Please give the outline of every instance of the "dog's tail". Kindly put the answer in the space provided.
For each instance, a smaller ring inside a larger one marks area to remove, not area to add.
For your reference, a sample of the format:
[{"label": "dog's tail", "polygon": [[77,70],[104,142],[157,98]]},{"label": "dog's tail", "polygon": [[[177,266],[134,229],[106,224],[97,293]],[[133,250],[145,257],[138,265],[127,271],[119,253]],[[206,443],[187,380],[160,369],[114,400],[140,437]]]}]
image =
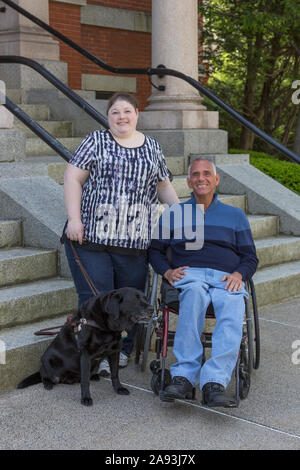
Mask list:
[{"label": "dog's tail", "polygon": [[41,377],[40,372],[37,372],[29,376],[22,381],[18,384],[17,389],[22,389],[35,384],[41,383],[42,381]]}]

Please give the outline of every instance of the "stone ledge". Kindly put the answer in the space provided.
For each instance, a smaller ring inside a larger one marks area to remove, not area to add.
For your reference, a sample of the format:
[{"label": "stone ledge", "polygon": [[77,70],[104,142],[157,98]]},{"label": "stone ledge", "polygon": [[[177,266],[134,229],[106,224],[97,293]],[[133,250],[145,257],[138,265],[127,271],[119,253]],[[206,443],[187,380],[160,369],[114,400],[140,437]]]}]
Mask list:
[{"label": "stone ledge", "polygon": [[217,111],[195,110],[175,110],[161,110],[153,111],[147,110],[140,113],[139,122],[141,127],[149,129],[162,129],[160,130],[169,129],[219,129],[219,114]]},{"label": "stone ledge", "polygon": [[102,91],[115,92],[119,91],[135,93],[136,91],[136,78],[134,77],[119,76],[91,74],[82,74],[82,90]]},{"label": "stone ledge", "polygon": [[52,0],[50,1],[61,3],[66,3],[75,5],[84,6],[87,4],[87,0]]},{"label": "stone ledge", "polygon": [[133,10],[128,10],[121,8],[115,8],[98,5],[86,5],[81,10],[81,24],[117,29],[151,33],[151,14],[145,12]]},{"label": "stone ledge", "polygon": [[248,209],[251,214],[272,215],[276,215],[280,217],[280,223],[279,232],[288,235],[300,236],[300,198],[298,195],[263,173],[251,165],[239,164],[226,164],[222,163],[217,165],[218,172],[221,176],[219,187],[220,192],[231,194],[246,194],[248,201]]},{"label": "stone ledge", "polygon": [[228,146],[227,131],[216,129],[178,129],[156,130],[147,129],[139,125],[139,130],[142,130],[146,134],[157,139],[161,146],[165,157],[171,156],[176,157],[180,156],[186,158],[191,154],[204,155],[226,154],[228,150]]}]

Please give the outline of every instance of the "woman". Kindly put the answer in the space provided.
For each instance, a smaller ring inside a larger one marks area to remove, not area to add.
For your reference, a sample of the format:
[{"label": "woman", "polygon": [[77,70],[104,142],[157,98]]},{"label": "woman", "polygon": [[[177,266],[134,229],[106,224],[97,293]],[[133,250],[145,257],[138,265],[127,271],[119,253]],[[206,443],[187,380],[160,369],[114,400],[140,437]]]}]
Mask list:
[{"label": "woman", "polygon": [[[67,258],[79,298],[79,306],[93,295],[76,262],[68,240],[75,242],[75,246],[79,257],[97,289],[102,293],[121,287],[134,287],[144,291],[147,271],[147,251],[151,238],[151,208],[157,206],[158,200],[169,205],[179,201],[175,191],[169,180],[169,175],[160,146],[156,140],[142,133],[136,129],[139,113],[136,100],[132,95],[125,93],[115,93],[108,102],[107,111],[109,130],[95,130],[85,138],[71,159],[66,170],[64,180],[65,201],[68,217],[64,240]],[[120,366],[126,366],[134,345],[135,327],[123,342],[122,351],[120,355]],[[107,361],[103,361],[100,367],[102,376],[110,372]]]}]

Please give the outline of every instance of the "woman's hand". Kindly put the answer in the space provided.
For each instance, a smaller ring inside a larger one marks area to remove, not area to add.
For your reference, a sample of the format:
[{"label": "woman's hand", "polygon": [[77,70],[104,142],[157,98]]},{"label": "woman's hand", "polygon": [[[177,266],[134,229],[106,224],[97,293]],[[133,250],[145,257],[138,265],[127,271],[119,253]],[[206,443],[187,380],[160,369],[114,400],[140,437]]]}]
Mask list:
[{"label": "woman's hand", "polygon": [[68,221],[68,222],[66,230],[66,234],[67,238],[73,241],[79,242],[80,246],[83,242],[84,230],[84,227],[81,221],[81,220],[76,219],[72,219]]},{"label": "woman's hand", "polygon": [[78,242],[81,244],[83,243],[84,227],[81,220],[81,207],[82,187],[89,176],[89,171],[80,169],[73,165],[69,164],[68,165],[64,175],[64,198],[68,216],[68,224],[65,232],[68,239]]}]

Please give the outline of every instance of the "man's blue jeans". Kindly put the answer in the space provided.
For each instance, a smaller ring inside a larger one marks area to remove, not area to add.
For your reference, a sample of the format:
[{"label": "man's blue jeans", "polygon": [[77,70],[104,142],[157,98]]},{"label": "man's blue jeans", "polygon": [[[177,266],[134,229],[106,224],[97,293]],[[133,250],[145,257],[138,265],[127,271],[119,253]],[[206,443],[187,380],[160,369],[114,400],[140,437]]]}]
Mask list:
[{"label": "man's blue jeans", "polygon": [[[182,376],[188,379],[193,385],[200,384],[201,390],[207,382],[216,382],[226,387],[231,379],[232,372],[236,364],[242,336],[242,329],[245,306],[244,296],[249,297],[244,287],[238,292],[229,292],[225,288],[226,281],[221,282],[223,275],[228,273],[206,268],[188,268],[182,280],[174,282],[174,287],[180,289],[179,299],[180,303],[179,317],[175,337],[173,351],[177,362],[171,366],[171,376]],[[207,308],[211,301],[213,303],[216,319],[216,325],[212,337],[212,349],[211,356],[201,368],[203,350],[201,338]]]},{"label": "man's blue jeans", "polygon": [[[146,256],[133,256],[113,253],[107,250],[103,251],[99,251],[91,250],[84,246],[78,246],[76,243],[75,248],[80,260],[87,271],[96,288],[102,293],[123,287],[134,287],[144,292],[147,272],[147,260]],[[75,260],[69,241],[65,239],[65,251],[78,296],[78,308],[87,300],[94,296]],[[128,356],[131,354],[134,344],[135,337],[137,329],[137,325],[135,325],[128,335],[123,341],[122,352]]]}]

